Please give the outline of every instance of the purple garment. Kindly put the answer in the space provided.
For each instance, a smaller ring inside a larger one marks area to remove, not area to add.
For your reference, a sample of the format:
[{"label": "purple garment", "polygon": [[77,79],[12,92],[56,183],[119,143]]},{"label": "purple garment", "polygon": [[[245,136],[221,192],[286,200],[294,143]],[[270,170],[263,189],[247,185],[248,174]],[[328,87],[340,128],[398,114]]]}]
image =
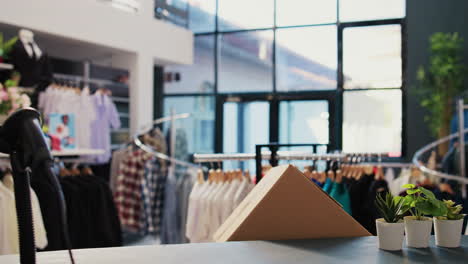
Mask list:
[{"label": "purple garment", "polygon": [[92,122],[91,127],[91,145],[93,149],[104,149],[105,153],[101,155],[93,157],[93,161],[96,163],[106,163],[110,160],[111,154],[111,127],[115,129],[120,128],[121,124],[118,112],[115,105],[109,97],[100,93],[95,93],[92,98],[95,105],[96,115],[96,119]]}]

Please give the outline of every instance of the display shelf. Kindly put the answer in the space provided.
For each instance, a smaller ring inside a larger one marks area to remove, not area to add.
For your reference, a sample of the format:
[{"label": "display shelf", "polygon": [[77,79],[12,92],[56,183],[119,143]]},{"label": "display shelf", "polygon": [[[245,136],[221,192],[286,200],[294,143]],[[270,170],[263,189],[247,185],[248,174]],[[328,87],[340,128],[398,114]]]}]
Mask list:
[{"label": "display shelf", "polygon": [[4,63],[0,63],[0,70],[12,70],[14,68],[12,64]]},{"label": "display shelf", "polygon": [[[62,157],[86,156],[100,155],[105,153],[105,150],[101,149],[71,149],[69,150],[55,151],[51,151],[52,156],[59,158]],[[8,158],[9,156],[8,154],[0,153],[0,158]]]}]

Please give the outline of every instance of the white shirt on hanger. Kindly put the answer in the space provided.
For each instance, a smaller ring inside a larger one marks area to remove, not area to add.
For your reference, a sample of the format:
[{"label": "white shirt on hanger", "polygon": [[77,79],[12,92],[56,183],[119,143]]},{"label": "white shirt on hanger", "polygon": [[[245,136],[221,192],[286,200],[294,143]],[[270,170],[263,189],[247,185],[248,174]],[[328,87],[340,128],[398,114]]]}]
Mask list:
[{"label": "white shirt on hanger", "polygon": [[[0,181],[0,200],[2,212],[0,219],[0,254],[19,254],[19,237],[14,192]],[[48,242],[38,199],[34,191],[31,188],[31,198],[35,239],[36,247],[42,249],[46,247]],[[4,177],[12,177],[7,175]]]},{"label": "white shirt on hanger", "polygon": [[214,241],[213,236],[213,235],[222,223],[222,209],[224,205],[222,199],[226,192],[229,188],[231,186],[231,182],[223,182],[217,193],[212,197],[211,204],[210,216],[211,222],[209,236],[212,241]]},{"label": "white shirt on hanger", "polygon": [[210,224],[209,203],[210,197],[215,194],[218,187],[219,187],[219,183],[209,183],[209,185],[206,189],[200,196],[198,205],[199,209],[199,213],[197,229],[198,231],[196,236],[194,242],[209,242],[209,231],[211,223]]},{"label": "white shirt on hanger", "polygon": [[238,206],[245,196],[245,193],[248,191],[249,185],[248,181],[245,179],[244,178],[239,186],[237,191],[233,197],[232,203],[233,209],[233,210]]},{"label": "white shirt on hanger", "polygon": [[234,179],[231,183],[228,190],[225,193],[221,200],[222,204],[221,211],[221,223],[223,223],[227,219],[234,209],[233,200],[234,200],[234,196],[241,183],[241,181],[236,179]]},{"label": "white shirt on hanger", "polygon": [[196,227],[199,207],[198,209],[198,202],[197,200],[200,195],[204,190],[208,184],[206,182],[202,183],[196,182],[193,187],[191,192],[189,196],[189,201],[187,213],[186,232],[185,236],[191,241],[194,239],[196,232]]}]

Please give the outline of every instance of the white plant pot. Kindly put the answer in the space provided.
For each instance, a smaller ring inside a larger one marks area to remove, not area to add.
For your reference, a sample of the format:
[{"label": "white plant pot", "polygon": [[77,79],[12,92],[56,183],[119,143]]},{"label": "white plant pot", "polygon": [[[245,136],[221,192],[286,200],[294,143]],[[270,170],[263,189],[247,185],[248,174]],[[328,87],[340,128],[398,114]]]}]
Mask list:
[{"label": "white plant pot", "polygon": [[424,216],[423,220],[415,220],[413,216],[408,216],[404,218],[405,226],[406,240],[406,244],[408,247],[421,248],[427,248],[429,245],[429,240],[431,232],[432,226],[432,219]]},{"label": "white plant pot", "polygon": [[403,221],[399,221],[398,223],[388,223],[382,218],[376,220],[377,234],[379,241],[379,248],[385,250],[390,250],[392,251],[401,250],[403,242],[404,236],[404,226],[405,226]]},{"label": "white plant pot", "polygon": [[460,247],[461,236],[463,224],[463,218],[459,220],[440,220],[435,217],[433,218],[434,222],[435,236],[436,245],[442,247],[450,247],[448,248]]}]

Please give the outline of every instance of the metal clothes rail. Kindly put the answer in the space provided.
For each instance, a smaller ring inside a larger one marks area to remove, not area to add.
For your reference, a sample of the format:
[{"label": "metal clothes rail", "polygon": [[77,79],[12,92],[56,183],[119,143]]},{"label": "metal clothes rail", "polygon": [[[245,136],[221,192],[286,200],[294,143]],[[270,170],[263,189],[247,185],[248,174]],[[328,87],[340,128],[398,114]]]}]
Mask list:
[{"label": "metal clothes rail", "polygon": [[[414,165],[420,169],[421,171],[434,176],[451,180],[457,181],[463,184],[462,191],[462,195],[465,199],[467,196],[466,184],[468,184],[468,180],[466,177],[466,168],[465,145],[465,134],[468,133],[468,129],[464,129],[464,110],[468,109],[468,105],[465,105],[463,99],[459,99],[457,102],[458,121],[458,132],[445,137],[431,143],[425,146],[416,152],[414,156],[412,161]],[[420,161],[422,155],[430,151],[435,148],[439,145],[448,141],[455,138],[459,138],[459,147],[460,171],[460,175],[453,175],[437,171],[430,169],[423,165]]]}]

